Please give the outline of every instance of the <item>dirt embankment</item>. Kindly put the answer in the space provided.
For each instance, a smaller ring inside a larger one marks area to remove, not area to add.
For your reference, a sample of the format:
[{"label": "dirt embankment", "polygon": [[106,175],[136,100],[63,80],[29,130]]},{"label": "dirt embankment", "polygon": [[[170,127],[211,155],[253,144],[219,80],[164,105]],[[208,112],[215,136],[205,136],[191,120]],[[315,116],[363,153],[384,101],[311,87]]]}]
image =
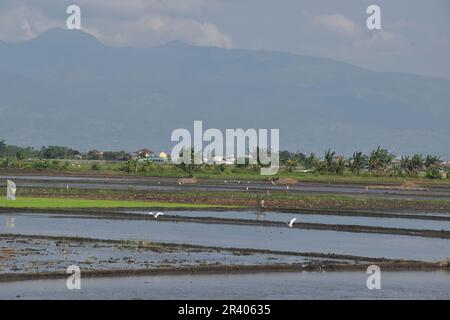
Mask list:
[{"label": "dirt embankment", "polygon": [[162,202],[237,206],[251,208],[259,208],[258,201],[264,200],[264,210],[296,210],[307,209],[328,210],[332,209],[337,210],[364,211],[376,210],[383,211],[427,211],[450,212],[450,201],[398,199],[347,197],[320,195],[291,195],[284,192],[270,192],[269,194],[262,192],[245,193],[241,192],[225,192],[205,191],[201,192],[149,191],[100,190],[74,189],[69,190],[61,189],[29,188],[19,190],[19,196],[85,199],[89,199],[155,201]]},{"label": "dirt embankment", "polygon": [[[336,272],[343,271],[356,271],[365,272],[370,264],[331,264],[313,264],[304,266],[300,264],[259,265],[235,265],[231,266],[225,265],[213,265],[189,267],[173,267],[157,269],[132,269],[110,270],[91,270],[83,271],[82,277],[87,278],[110,277],[146,276],[198,274],[225,274],[236,273],[240,274],[261,272],[265,273],[270,272],[315,272],[332,271]],[[449,270],[448,266],[445,266],[440,263],[428,263],[424,262],[416,263],[399,263],[387,262],[376,264],[384,271],[426,271]],[[64,272],[48,272],[46,273],[16,273],[0,274],[0,282],[4,281],[17,281],[47,279],[54,279],[67,278],[68,274]]]}]

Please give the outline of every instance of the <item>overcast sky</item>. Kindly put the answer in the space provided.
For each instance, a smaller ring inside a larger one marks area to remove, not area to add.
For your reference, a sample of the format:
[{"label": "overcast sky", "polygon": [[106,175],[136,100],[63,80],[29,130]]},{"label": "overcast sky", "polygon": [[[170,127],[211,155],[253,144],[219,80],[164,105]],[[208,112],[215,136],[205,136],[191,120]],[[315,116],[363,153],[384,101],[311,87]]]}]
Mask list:
[{"label": "overcast sky", "polygon": [[[190,44],[237,48],[266,49],[287,51],[295,53],[326,57],[348,62],[367,68],[380,71],[399,71],[450,78],[450,0],[369,0],[220,0],[18,0],[0,0],[0,39],[5,41],[26,40],[54,27],[65,27],[66,7],[71,4],[80,5],[82,12],[82,29],[94,35],[106,44],[117,46],[149,47],[175,40],[179,40]],[[382,30],[369,31],[366,27],[366,9],[371,3],[381,6]]]}]

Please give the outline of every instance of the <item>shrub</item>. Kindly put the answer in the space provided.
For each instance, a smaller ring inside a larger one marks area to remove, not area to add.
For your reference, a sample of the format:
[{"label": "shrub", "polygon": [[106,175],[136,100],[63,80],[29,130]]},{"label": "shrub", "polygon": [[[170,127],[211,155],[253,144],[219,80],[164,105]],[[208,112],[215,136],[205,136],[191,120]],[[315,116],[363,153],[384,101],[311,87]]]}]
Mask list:
[{"label": "shrub", "polygon": [[443,171],[437,168],[429,168],[426,172],[426,177],[432,179],[441,179],[443,175]]},{"label": "shrub", "polygon": [[38,170],[44,170],[49,168],[50,166],[49,162],[47,161],[35,161],[37,162],[33,162],[32,167],[33,169]]}]

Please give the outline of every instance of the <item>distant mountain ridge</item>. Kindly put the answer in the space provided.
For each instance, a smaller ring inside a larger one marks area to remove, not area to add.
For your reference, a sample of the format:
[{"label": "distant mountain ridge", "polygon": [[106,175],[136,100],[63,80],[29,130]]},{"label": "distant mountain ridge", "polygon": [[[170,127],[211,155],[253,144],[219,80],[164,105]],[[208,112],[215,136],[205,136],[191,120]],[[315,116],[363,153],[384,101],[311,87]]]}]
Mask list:
[{"label": "distant mountain ridge", "polygon": [[12,43],[0,42],[0,137],[11,143],[37,146],[54,144],[71,145],[84,150],[91,148],[114,150],[134,150],[144,146],[171,151],[170,133],[178,127],[192,129],[194,120],[203,120],[204,128],[280,128],[280,142],[283,149],[321,153],[330,146],[342,154],[349,154],[355,150],[368,151],[380,144],[398,154],[418,152],[439,154],[450,158],[450,80],[396,73],[374,72],[348,64],[326,59],[263,50],[225,49],[210,47],[197,47],[178,42],[172,42],[162,46],[147,49],[107,47],[92,36],[78,31],[52,29],[32,40]]}]

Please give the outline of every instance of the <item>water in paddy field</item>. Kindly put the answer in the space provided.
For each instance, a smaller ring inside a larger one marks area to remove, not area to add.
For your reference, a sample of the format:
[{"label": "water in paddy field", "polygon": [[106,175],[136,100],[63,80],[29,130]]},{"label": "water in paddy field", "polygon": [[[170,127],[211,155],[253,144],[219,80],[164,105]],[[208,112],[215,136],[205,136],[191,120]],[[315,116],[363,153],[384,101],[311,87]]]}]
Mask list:
[{"label": "water in paddy field", "polygon": [[0,287],[0,299],[450,299],[450,273],[442,272],[381,272],[381,290],[367,290],[366,282],[368,275],[364,272],[329,272],[325,273],[311,272],[300,272],[298,273],[271,273],[212,275],[182,275],[108,278],[82,278],[81,285],[81,290],[68,290],[65,283],[67,279],[14,282],[3,283]]},{"label": "water in paddy field", "polygon": [[[278,212],[266,212],[246,211],[169,211],[165,213],[169,215],[185,217],[206,217],[236,219],[243,219],[257,221],[278,221],[287,222],[294,218],[297,218],[296,222],[311,223],[332,224],[370,226],[396,228],[436,230],[445,230],[450,231],[450,221],[429,220],[419,219],[394,218],[376,217],[352,216],[327,215],[315,214],[288,213]],[[127,211],[131,213],[142,214],[146,214],[146,211]]]},{"label": "water in paddy field", "polygon": [[25,214],[19,215],[9,214],[8,217],[15,219],[15,225],[12,229],[3,222],[0,226],[0,233],[14,233],[18,234],[84,237],[106,239],[133,240],[145,240],[157,242],[165,242],[184,243],[208,246],[263,249],[302,252],[310,252],[344,254],[368,257],[379,257],[428,261],[440,260],[450,258],[450,239],[430,238],[382,234],[357,233],[320,230],[291,229],[287,227],[272,227],[191,223],[177,222],[160,222],[156,220],[139,221],[135,220],[120,220],[73,218],[57,218],[51,215],[41,215]]}]

